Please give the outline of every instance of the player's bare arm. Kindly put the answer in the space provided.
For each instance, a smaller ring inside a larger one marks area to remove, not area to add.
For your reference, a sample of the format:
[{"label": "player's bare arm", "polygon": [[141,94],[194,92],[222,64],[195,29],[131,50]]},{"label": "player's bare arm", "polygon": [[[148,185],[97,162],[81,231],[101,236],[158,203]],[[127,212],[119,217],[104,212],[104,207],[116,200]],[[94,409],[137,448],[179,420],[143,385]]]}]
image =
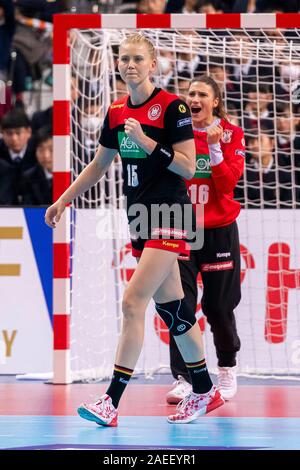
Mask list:
[{"label": "player's bare arm", "polygon": [[61,217],[66,205],[76,198],[78,196],[86,191],[97,183],[107,171],[116,155],[117,151],[113,149],[106,148],[100,145],[96,153],[94,158],[70,186],[53,205],[48,208],[45,215],[45,221],[48,226],[52,228],[55,228]]}]

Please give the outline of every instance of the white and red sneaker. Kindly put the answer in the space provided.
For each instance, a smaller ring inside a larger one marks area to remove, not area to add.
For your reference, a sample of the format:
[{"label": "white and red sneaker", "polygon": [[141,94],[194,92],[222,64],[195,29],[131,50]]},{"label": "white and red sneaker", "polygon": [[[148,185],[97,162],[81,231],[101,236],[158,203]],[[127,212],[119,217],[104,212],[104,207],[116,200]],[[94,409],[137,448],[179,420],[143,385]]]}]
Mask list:
[{"label": "white and red sneaker", "polygon": [[100,425],[107,426],[116,427],[118,424],[118,413],[117,409],[113,406],[111,397],[105,394],[95,403],[91,404],[82,403],[77,410],[79,416],[87,420],[93,421]]},{"label": "white and red sneaker", "polygon": [[210,391],[204,394],[197,394],[192,392],[188,395],[178,404],[177,409],[177,413],[168,417],[168,422],[174,424],[185,424],[194,421],[204,414],[206,414],[223,405],[225,402],[217,388],[213,386]]},{"label": "white and red sneaker", "polygon": [[178,375],[178,380],[173,383],[174,387],[168,392],[166,396],[166,400],[168,404],[177,404],[181,402],[192,390],[192,385],[185,380],[181,375]]},{"label": "white and red sneaker", "polygon": [[223,398],[227,401],[233,398],[237,391],[237,366],[232,367],[218,367],[218,388]]}]

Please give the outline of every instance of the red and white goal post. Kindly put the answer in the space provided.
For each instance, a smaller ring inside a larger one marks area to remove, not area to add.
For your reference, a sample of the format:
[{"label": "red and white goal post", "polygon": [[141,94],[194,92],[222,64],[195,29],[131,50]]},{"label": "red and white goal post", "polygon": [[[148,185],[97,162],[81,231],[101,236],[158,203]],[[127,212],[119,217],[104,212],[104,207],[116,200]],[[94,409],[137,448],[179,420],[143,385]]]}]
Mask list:
[{"label": "red and white goal post", "polygon": [[[186,15],[176,14],[154,15],[117,14],[107,15],[55,15],[53,43],[54,103],[54,201],[58,198],[91,159],[96,149],[102,122],[109,104],[125,91],[117,76],[115,65],[118,44],[124,35],[138,29],[152,39],[161,58],[155,79],[157,85],[170,86],[167,75],[169,66],[172,77],[172,91],[181,94],[186,86],[186,76],[181,70],[189,70],[191,76],[201,70],[211,73],[214,63],[218,64],[221,77],[229,80],[228,67],[233,63],[254,65],[251,81],[257,85],[257,93],[252,104],[260,108],[259,82],[267,84],[271,90],[269,100],[274,104],[271,119],[274,128],[273,153],[278,152],[276,103],[277,98],[275,88],[283,76],[277,74],[283,66],[287,97],[282,100],[290,103],[290,123],[298,118],[291,102],[298,98],[295,81],[300,80],[300,39],[298,33],[300,14],[246,14]],[[120,164],[117,160],[105,178],[98,185],[67,208],[53,236],[54,277],[53,281],[54,383],[69,383],[74,380],[108,377],[111,373],[121,320],[121,299],[124,286],[132,274],[135,265],[130,253],[122,204]],[[241,244],[242,274],[241,278],[243,298],[236,312],[238,328],[242,343],[239,359],[239,372],[271,375],[282,374],[294,376],[300,373],[300,273],[299,212],[296,208],[298,185],[293,176],[291,198],[285,209],[281,208],[279,189],[278,198],[265,210],[261,199],[256,208],[243,209],[239,221]],[[136,370],[148,374],[168,366],[168,333],[162,327],[151,303],[147,311],[145,346]],[[225,105],[233,101],[229,115],[245,127],[247,104],[242,102],[246,98],[251,103],[249,96],[240,95],[235,112],[234,98],[224,86]],[[215,355],[210,333],[206,333],[206,350],[209,367],[215,368]],[[270,74],[262,78],[259,73],[260,60],[269,66]],[[111,237],[103,227],[116,229],[117,224],[123,234]],[[206,328],[199,304],[197,314],[201,327]],[[286,172],[294,172],[296,162],[294,156]],[[295,129],[290,125],[290,138],[295,138]],[[262,177],[260,183],[260,196],[264,198]],[[246,139],[251,135],[251,129],[244,128]],[[240,74],[240,86],[248,82]],[[245,206],[247,207],[247,195],[245,191]]]}]

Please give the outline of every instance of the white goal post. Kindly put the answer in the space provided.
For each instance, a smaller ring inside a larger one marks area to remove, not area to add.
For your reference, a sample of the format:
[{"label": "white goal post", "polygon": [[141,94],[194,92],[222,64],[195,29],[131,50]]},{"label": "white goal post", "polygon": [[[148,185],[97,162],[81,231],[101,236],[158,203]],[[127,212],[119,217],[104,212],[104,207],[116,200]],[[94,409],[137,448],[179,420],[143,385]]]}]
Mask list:
[{"label": "white goal post", "polygon": [[[110,103],[127,92],[115,69],[118,45],[125,34],[141,29],[154,43],[158,52],[158,69],[153,79],[157,85],[184,96],[190,79],[202,73],[211,74],[222,88],[229,119],[244,129],[248,153],[249,167],[237,194],[244,206],[239,219],[242,267],[242,300],[236,312],[238,328],[242,343],[239,359],[239,368],[242,373],[295,376],[300,373],[300,236],[297,232],[300,222],[299,209],[299,178],[300,156],[297,152],[300,93],[300,14],[248,14],[184,15],[180,14],[148,15],[122,14],[112,15],[55,15],[53,36],[54,52],[53,60],[54,90],[53,124],[54,134],[54,200],[58,198],[91,159],[97,146],[102,122]],[[122,292],[134,269],[134,262],[131,258],[122,201],[122,175],[120,163],[117,159],[103,180],[67,208],[53,235],[53,283],[54,383],[67,383],[81,379],[85,380],[108,377],[111,373],[121,321],[121,304]],[[168,333],[163,328],[151,304],[147,311],[145,346],[136,370],[148,374],[168,367]],[[215,368],[215,354],[209,330],[205,340],[209,369]],[[268,152],[272,155],[267,170],[259,170]],[[203,330],[206,326],[199,304],[198,318]],[[109,229],[117,232],[116,236],[108,237]],[[264,176],[270,171],[271,181]],[[252,179],[257,170],[258,180]]]}]

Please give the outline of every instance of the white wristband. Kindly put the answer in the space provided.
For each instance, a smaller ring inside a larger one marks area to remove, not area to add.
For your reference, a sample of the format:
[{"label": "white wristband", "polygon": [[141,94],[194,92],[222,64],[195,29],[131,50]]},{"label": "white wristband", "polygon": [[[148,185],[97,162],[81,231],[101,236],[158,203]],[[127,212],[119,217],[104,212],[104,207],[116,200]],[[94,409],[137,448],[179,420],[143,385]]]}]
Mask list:
[{"label": "white wristband", "polygon": [[211,166],[215,166],[219,164],[224,160],[221,148],[220,143],[216,143],[218,144],[210,144],[208,145],[209,149]]}]

